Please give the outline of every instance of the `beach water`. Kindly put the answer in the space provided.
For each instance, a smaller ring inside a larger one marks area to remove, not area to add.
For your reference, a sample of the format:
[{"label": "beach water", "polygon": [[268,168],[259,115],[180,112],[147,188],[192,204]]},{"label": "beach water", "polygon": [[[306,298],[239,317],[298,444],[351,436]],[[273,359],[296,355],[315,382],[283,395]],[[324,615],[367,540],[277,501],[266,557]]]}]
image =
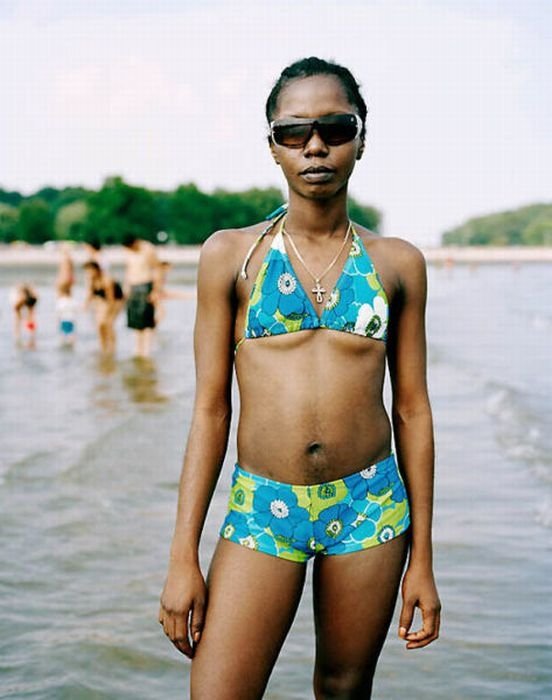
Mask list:
[{"label": "beach water", "polygon": [[[192,408],[194,377],[191,341],[195,303],[193,297],[167,302],[167,317],[159,332],[158,345],[152,362],[132,361],[130,338],[120,317],[118,357],[110,362],[98,357],[93,327],[86,313],[78,317],[78,340],[74,350],[60,349],[56,331],[51,271],[31,269],[17,271],[17,277],[36,280],[39,292],[37,349],[17,349],[13,344],[7,294],[16,272],[2,269],[0,287],[0,436],[0,697],[13,699],[98,700],[153,700],[187,696],[189,664],[166,640],[157,621],[158,600],[163,583],[174,518],[181,457]],[[429,378],[437,442],[435,564],[443,608],[442,638],[426,649],[407,652],[397,637],[395,619],[376,674],[374,699],[408,698],[430,700],[537,699],[552,698],[552,655],[550,607],[552,596],[552,322],[551,265],[499,265],[430,269],[428,318]],[[295,623],[273,674],[265,697],[271,700],[312,697],[313,633],[309,576]],[[235,456],[234,429],[224,470],[205,527],[201,561],[207,565],[226,506],[230,472]],[[193,270],[178,267],[171,274],[171,287],[193,290]]]}]

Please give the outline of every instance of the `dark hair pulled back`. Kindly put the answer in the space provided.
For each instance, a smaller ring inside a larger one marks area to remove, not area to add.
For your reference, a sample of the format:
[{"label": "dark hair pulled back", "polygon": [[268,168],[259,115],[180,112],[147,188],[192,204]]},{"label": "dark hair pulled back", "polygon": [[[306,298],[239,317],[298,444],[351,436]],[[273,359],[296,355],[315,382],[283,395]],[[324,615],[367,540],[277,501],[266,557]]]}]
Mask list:
[{"label": "dark hair pulled back", "polygon": [[350,102],[357,110],[363,124],[363,134],[364,136],[367,111],[366,104],[360,92],[360,87],[352,74],[347,68],[332,61],[328,61],[313,56],[296,61],[284,69],[272,89],[267,100],[265,110],[267,121],[270,123],[276,110],[279,96],[282,90],[293,80],[321,75],[335,76],[341,84]]}]

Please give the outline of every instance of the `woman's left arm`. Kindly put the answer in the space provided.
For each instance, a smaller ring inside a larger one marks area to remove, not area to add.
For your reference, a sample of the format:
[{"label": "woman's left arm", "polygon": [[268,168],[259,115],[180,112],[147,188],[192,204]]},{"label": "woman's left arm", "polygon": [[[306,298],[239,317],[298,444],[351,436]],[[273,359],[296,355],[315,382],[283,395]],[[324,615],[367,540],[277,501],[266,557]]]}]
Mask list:
[{"label": "woman's left arm", "polygon": [[[408,566],[402,582],[402,594],[403,600],[400,618],[399,636],[405,640],[407,649],[421,648],[438,638],[441,607],[433,573],[431,528],[432,528],[434,462],[433,424],[426,379],[426,353],[425,312],[427,289],[426,267],[423,255],[412,245],[398,240],[393,242],[393,254],[398,273],[398,288],[391,307],[391,324],[389,330],[388,357],[393,397],[392,417],[398,461],[410,501],[411,521],[411,544]],[[420,609],[423,625],[418,631],[410,631],[416,606]]]}]

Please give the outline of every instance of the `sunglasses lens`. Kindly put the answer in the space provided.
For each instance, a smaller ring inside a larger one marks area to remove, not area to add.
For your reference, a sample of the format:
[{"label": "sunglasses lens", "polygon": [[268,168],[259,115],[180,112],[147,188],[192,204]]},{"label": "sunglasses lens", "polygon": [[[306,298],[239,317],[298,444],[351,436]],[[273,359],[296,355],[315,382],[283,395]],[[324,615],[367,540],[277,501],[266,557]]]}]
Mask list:
[{"label": "sunglasses lens", "polygon": [[358,129],[357,122],[354,116],[350,115],[335,115],[335,116],[321,119],[317,127],[321,137],[327,145],[334,146],[349,142],[355,139],[358,133]]},{"label": "sunglasses lens", "polygon": [[312,128],[312,122],[307,123],[302,123],[292,124],[288,123],[276,124],[273,127],[272,133],[274,141],[279,145],[291,148],[300,148],[306,143],[308,136]]},{"label": "sunglasses lens", "polygon": [[355,139],[359,132],[358,120],[354,114],[339,114],[321,117],[316,120],[283,120],[272,125],[272,137],[276,144],[290,148],[303,148],[312,135],[314,127],[324,142],[330,146],[334,146],[349,142]]}]

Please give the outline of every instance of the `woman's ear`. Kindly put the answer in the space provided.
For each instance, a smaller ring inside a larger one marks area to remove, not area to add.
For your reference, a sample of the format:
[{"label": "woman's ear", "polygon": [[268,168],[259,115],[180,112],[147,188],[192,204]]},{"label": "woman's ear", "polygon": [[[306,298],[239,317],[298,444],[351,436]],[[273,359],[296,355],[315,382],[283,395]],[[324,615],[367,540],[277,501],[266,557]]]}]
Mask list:
[{"label": "woman's ear", "polygon": [[360,145],[356,156],[356,160],[360,160],[362,158],[365,148],[365,142],[363,138]]},{"label": "woman's ear", "polygon": [[274,160],[277,165],[280,165],[280,162],[277,156],[275,147],[272,139],[269,135],[268,139],[269,141],[269,148],[271,152],[271,154]]}]

